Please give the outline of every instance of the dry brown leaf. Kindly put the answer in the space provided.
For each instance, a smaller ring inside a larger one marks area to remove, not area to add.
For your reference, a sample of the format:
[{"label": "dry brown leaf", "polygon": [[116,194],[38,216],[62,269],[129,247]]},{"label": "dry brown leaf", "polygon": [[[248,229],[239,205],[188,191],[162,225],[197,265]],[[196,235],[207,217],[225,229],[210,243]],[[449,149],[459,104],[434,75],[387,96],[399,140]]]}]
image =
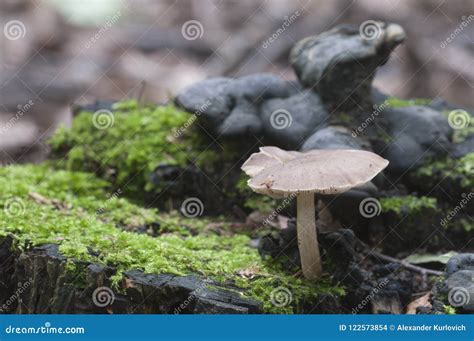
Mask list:
[{"label": "dry brown leaf", "polygon": [[417,307],[430,307],[432,306],[430,302],[429,303],[430,294],[429,292],[424,295],[409,303],[406,309],[406,314],[416,314],[416,311]]},{"label": "dry brown leaf", "polygon": [[55,207],[55,209],[62,211],[69,210],[71,207],[71,205],[65,202],[63,202],[57,199],[50,199],[38,193],[34,192],[29,192],[28,194],[30,198],[32,198],[37,204],[44,205],[51,205]]},{"label": "dry brown leaf", "polygon": [[235,273],[239,276],[246,279],[253,279],[262,275],[259,272],[259,268],[256,266],[252,266],[247,268],[239,270]]}]

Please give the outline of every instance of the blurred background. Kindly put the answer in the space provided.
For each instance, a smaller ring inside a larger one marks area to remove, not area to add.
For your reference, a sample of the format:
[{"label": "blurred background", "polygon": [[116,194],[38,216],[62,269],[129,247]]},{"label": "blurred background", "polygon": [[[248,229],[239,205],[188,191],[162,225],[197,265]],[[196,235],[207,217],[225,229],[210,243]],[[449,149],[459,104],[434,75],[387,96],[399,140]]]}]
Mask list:
[{"label": "blurred background", "polygon": [[396,49],[388,63],[378,71],[374,83],[381,91],[400,97],[441,97],[460,106],[474,107],[474,1],[470,0],[257,0],[94,0],[0,0],[0,160],[3,164],[43,160],[48,150],[44,142],[60,124],[69,125],[72,119],[71,105],[82,105],[99,100],[105,101],[135,98],[145,102],[165,102],[184,86],[211,76],[239,76],[257,72],[273,72],[286,79],[296,78],[288,62],[289,52],[294,43],[304,37],[322,32],[342,23],[360,25],[363,21],[371,19],[398,23],[405,28],[408,38],[404,44]]}]

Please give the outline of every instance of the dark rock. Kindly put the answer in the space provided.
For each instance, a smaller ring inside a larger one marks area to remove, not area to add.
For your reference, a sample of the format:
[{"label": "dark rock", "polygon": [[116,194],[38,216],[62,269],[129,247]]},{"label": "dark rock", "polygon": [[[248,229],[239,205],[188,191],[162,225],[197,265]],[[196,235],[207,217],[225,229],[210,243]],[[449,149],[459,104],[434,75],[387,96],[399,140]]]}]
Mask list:
[{"label": "dark rock", "polygon": [[249,135],[256,135],[262,132],[262,124],[258,114],[258,110],[256,106],[247,100],[239,99],[227,118],[224,121],[217,129],[218,134],[227,137],[233,137]]},{"label": "dark rock", "polygon": [[454,256],[450,259],[446,265],[446,275],[449,276],[460,270],[469,270],[474,271],[474,254],[459,254]]},{"label": "dark rock", "polygon": [[351,133],[347,128],[340,126],[331,126],[319,130],[306,139],[306,140],[301,148],[302,151],[306,151],[314,149],[362,149],[362,145],[357,139],[353,137]]},{"label": "dark rock", "polygon": [[304,86],[312,88],[321,95],[324,102],[331,110],[336,109],[341,111],[350,110],[358,110],[357,105],[366,110],[371,108],[371,83],[377,67],[385,63],[391,51],[405,39],[405,33],[400,26],[394,24],[374,23],[372,25],[374,35],[360,33],[359,28],[342,25],[316,36],[306,38],[298,42],[291,51],[290,61],[300,81]]},{"label": "dark rock", "polygon": [[378,106],[382,105],[390,96],[382,92],[376,88],[374,87],[372,87],[372,103]]},{"label": "dark rock", "polygon": [[255,104],[260,103],[264,100],[272,98],[284,98],[289,96],[291,92],[290,84],[278,77],[270,73],[258,73],[238,78],[233,81],[229,89],[229,94],[236,99],[242,98]]},{"label": "dark rock", "polygon": [[196,83],[186,88],[179,92],[175,99],[176,104],[191,113],[201,116],[212,127],[216,127],[225,120],[233,107],[233,101],[229,94],[229,88],[233,81],[231,78],[225,78],[221,77],[219,78],[207,79]]},{"label": "dark rock", "polygon": [[233,138],[237,136],[249,134],[255,135],[261,133],[262,125],[259,113],[259,106],[266,100],[273,98],[285,98],[297,92],[298,85],[293,82],[287,82],[270,73],[260,73],[235,79],[227,78],[214,78],[201,81],[182,90],[175,98],[176,104],[184,109],[201,117],[203,121],[211,131],[218,136]]},{"label": "dark rock", "polygon": [[467,313],[474,314],[474,254],[470,253],[454,255],[448,262],[446,266],[446,275],[444,279],[436,283],[432,290],[432,308],[430,313],[444,313],[444,307],[449,306],[454,307],[458,313]]},{"label": "dark rock", "polygon": [[286,82],[288,88],[289,94],[288,98],[290,96],[292,96],[301,93],[304,89],[304,88],[298,80],[291,80]]},{"label": "dark rock", "polygon": [[389,108],[383,111],[383,120],[388,126],[389,133],[393,140],[388,141],[381,155],[390,161],[388,168],[390,171],[402,173],[412,168],[422,164],[424,159],[431,158],[438,158],[448,153],[451,148],[450,138],[452,130],[448,123],[447,119],[439,112],[431,109],[425,106],[409,106],[411,107]]},{"label": "dark rock", "polygon": [[459,270],[451,275],[446,279],[445,284],[446,290],[448,297],[448,301],[451,305],[469,312],[474,313],[474,270]]},{"label": "dark rock", "polygon": [[309,90],[303,92],[284,99],[271,99],[263,103],[261,109],[261,115],[265,137],[273,144],[282,148],[293,149],[298,149],[306,138],[326,121],[328,114],[321,102],[318,95]]}]

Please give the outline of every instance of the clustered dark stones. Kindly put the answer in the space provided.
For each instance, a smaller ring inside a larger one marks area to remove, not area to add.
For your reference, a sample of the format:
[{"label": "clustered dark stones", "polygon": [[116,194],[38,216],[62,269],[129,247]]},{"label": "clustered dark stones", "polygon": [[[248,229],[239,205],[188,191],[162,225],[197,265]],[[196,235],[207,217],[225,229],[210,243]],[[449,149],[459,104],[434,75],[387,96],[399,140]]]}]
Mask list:
[{"label": "clustered dark stones", "polygon": [[388,172],[403,173],[429,159],[443,156],[450,152],[459,157],[463,155],[462,150],[470,151],[469,147],[459,148],[451,143],[452,129],[442,112],[448,105],[438,101],[426,106],[418,105],[395,108],[385,102],[388,97],[371,86],[377,68],[385,63],[393,49],[405,39],[405,33],[399,25],[380,23],[378,34],[369,38],[360,33],[358,28],[342,25],[316,36],[307,37],[294,45],[289,59],[299,80],[286,81],[270,73],[255,74],[235,79],[222,77],[203,80],[184,89],[176,96],[175,101],[178,106],[198,116],[202,125],[218,138],[233,139],[254,136],[263,140],[266,145],[273,145],[289,150],[332,149],[364,149],[376,152],[390,161]]}]

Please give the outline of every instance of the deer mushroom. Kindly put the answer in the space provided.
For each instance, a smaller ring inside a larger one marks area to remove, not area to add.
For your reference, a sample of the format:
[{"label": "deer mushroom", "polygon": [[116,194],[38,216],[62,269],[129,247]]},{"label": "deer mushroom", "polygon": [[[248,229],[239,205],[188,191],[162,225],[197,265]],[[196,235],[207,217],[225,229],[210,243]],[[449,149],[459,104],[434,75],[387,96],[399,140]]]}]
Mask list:
[{"label": "deer mushroom", "polygon": [[276,147],[260,147],[260,152],[252,154],[241,168],[250,178],[247,183],[253,191],[276,198],[280,198],[291,195],[296,195],[297,201],[297,234],[302,268],[304,277],[311,280],[317,280],[322,275],[322,268],[316,231],[315,208],[314,194],[336,194],[344,192],[354,187],[368,182],[388,165],[388,161],[373,153],[361,150],[313,150],[306,152],[286,151]]}]

